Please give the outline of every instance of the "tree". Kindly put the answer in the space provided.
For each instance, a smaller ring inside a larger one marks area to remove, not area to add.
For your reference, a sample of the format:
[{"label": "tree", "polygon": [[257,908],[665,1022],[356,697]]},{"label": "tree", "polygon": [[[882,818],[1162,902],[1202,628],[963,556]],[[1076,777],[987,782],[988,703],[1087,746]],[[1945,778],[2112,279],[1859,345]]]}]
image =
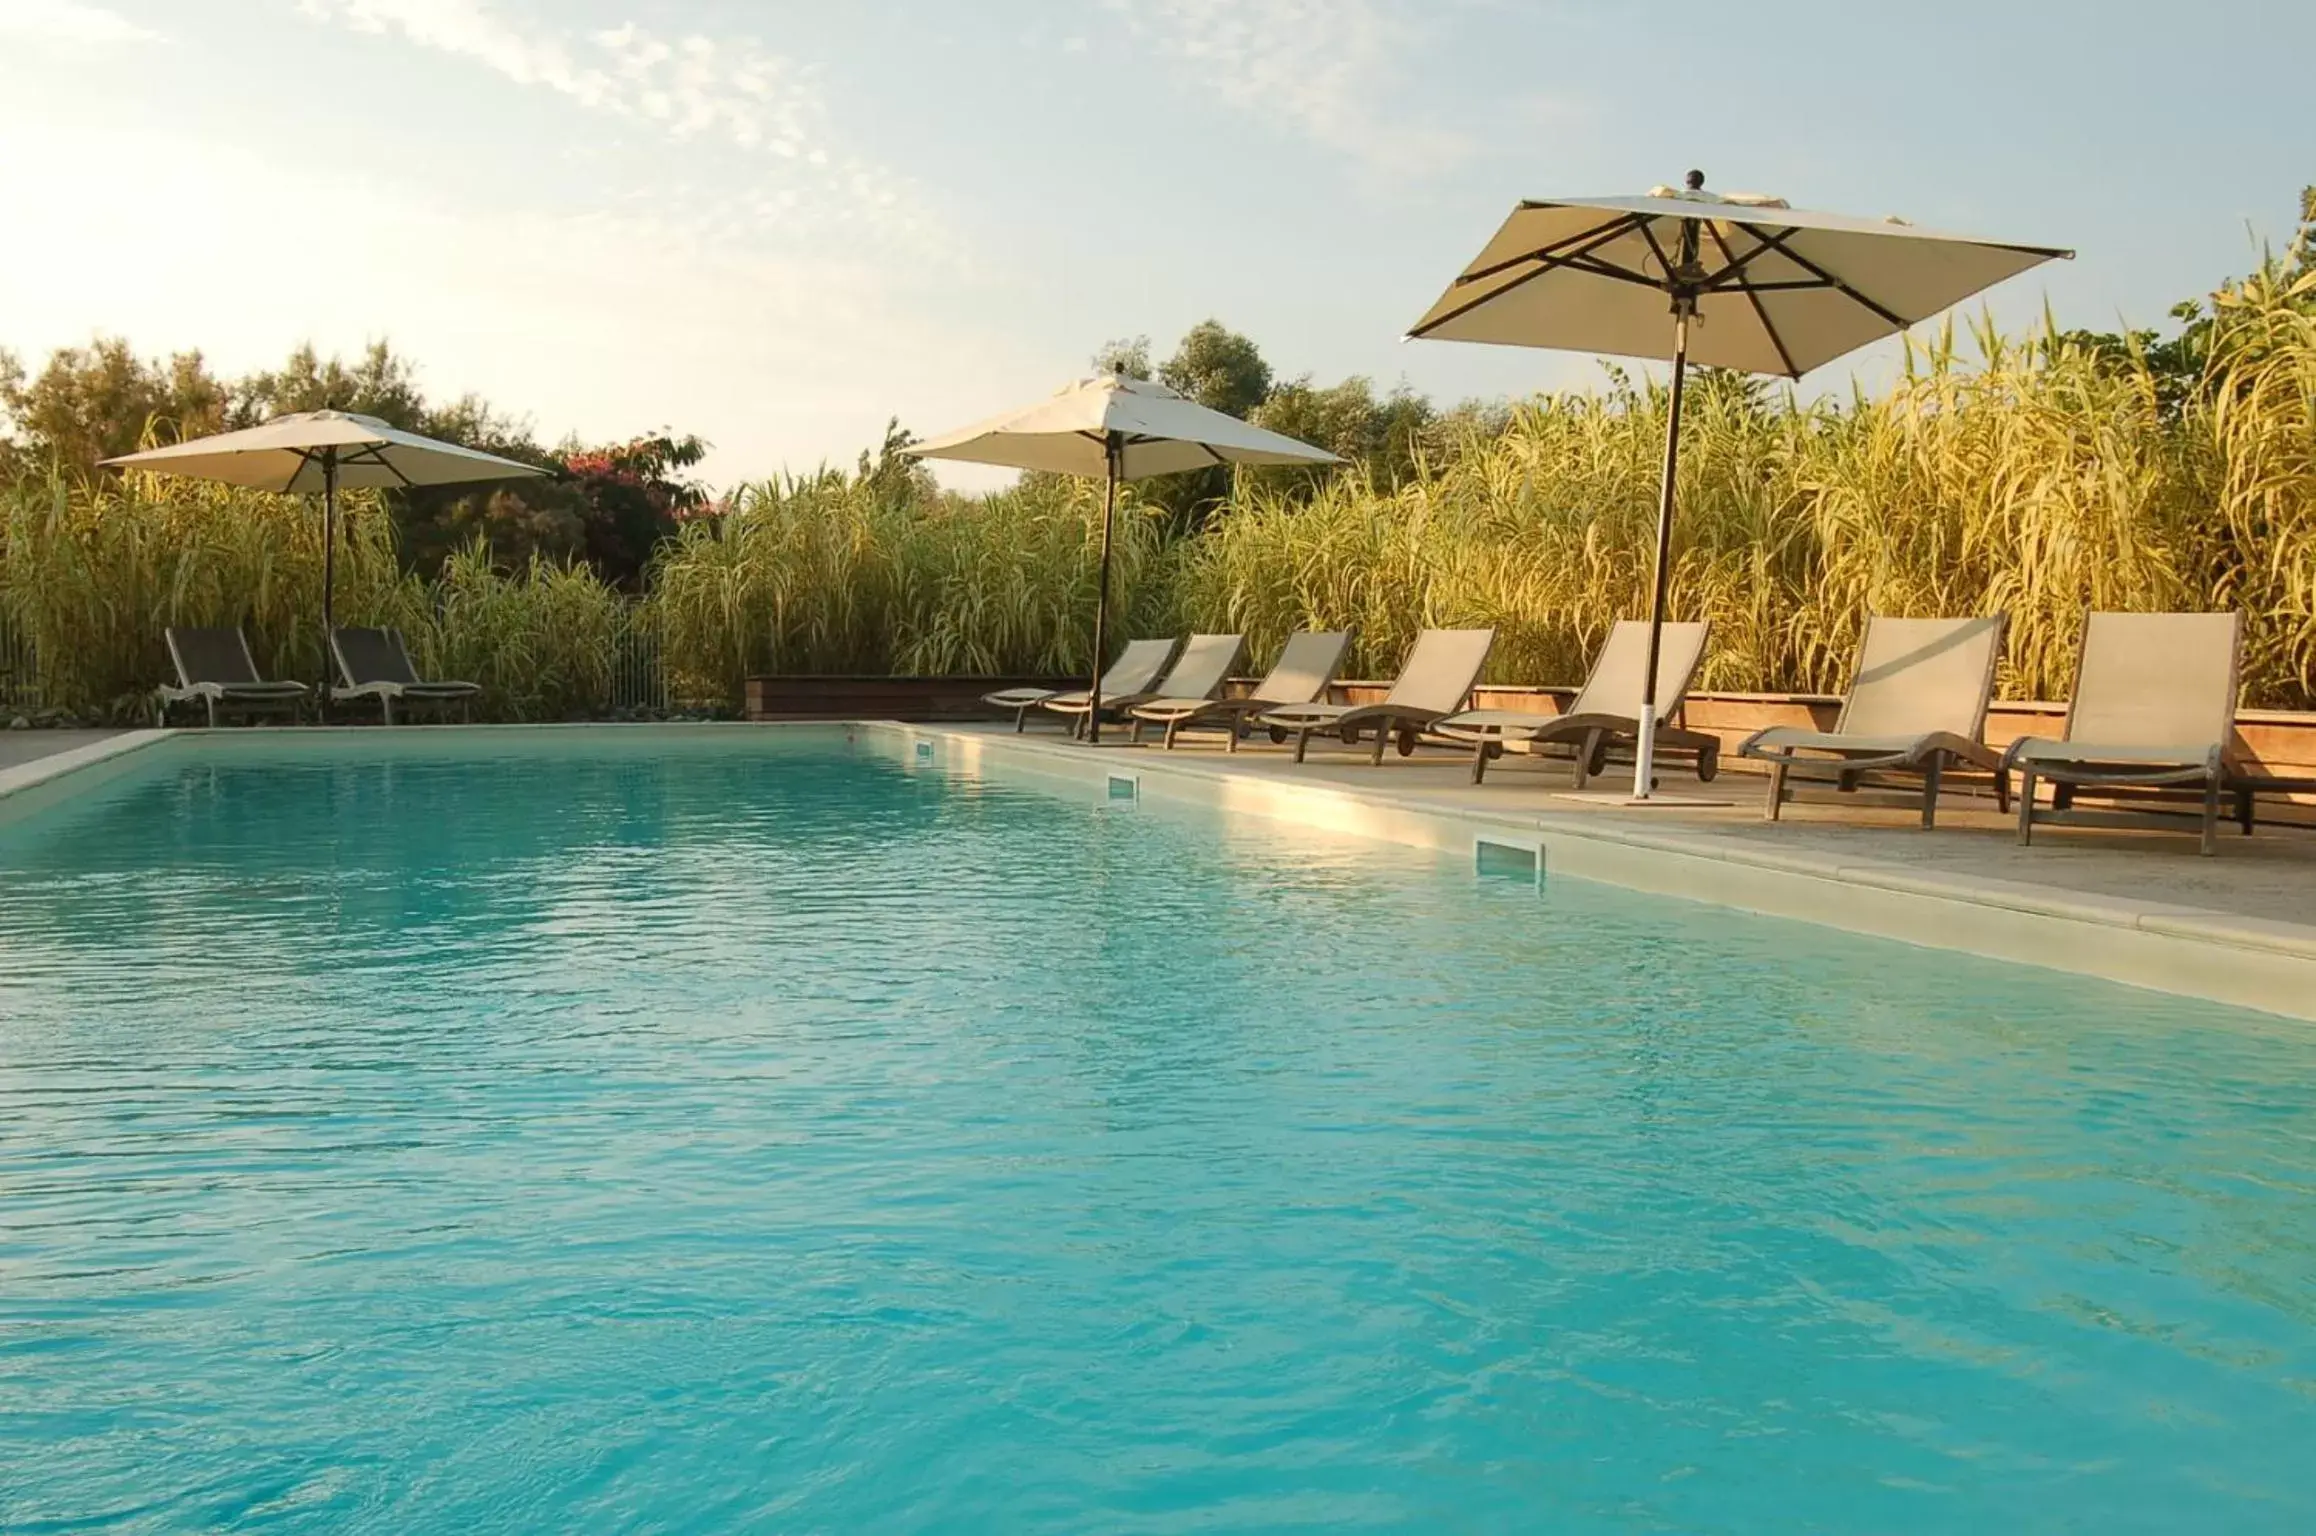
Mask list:
[{"label": "tree", "polygon": [[151,441],[167,443],[220,430],[227,424],[232,391],[211,374],[198,350],[149,360],[139,359],[124,339],[99,336],[86,347],[65,347],[54,352],[38,376],[28,380],[21,362],[11,353],[0,351],[0,402],[16,444],[14,456],[35,469],[55,468],[69,474],[91,474],[102,459],[136,451]]},{"label": "tree", "polygon": [[1129,378],[1147,379],[1153,376],[1150,360],[1150,337],[1145,335],[1137,337],[1113,339],[1103,344],[1091,358],[1093,370],[1100,374],[1114,374]]},{"label": "tree", "polygon": [[1218,320],[1209,319],[1194,326],[1182,338],[1174,354],[1157,370],[1160,381],[1206,407],[1247,419],[1267,400],[1272,388],[1272,370],[1253,341],[1224,327]]},{"label": "tree", "polygon": [[918,505],[938,498],[938,482],[924,461],[906,454],[905,450],[920,440],[894,417],[889,419],[880,447],[873,457],[865,448],[858,458],[857,479],[881,500],[894,505]]},{"label": "tree", "polygon": [[[1260,426],[1326,449],[1344,460],[1364,466],[1379,487],[1392,490],[1412,479],[1436,414],[1429,401],[1402,386],[1379,400],[1370,381],[1357,375],[1329,388],[1317,388],[1307,376],[1274,389],[1253,418]],[[1240,471],[1250,483],[1290,494],[1304,494],[1335,472],[1331,466],[1308,468],[1266,468]]]}]

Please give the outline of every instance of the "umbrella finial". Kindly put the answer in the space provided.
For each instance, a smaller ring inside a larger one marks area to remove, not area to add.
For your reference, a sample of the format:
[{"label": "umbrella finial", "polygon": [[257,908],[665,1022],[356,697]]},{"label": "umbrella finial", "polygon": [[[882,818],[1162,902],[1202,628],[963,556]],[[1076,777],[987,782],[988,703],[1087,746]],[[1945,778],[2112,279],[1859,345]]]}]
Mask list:
[{"label": "umbrella finial", "polygon": [[1705,185],[1705,173],[1699,169],[1691,169],[1686,173],[1685,180],[1686,189],[1691,192],[1697,192],[1702,191]]}]

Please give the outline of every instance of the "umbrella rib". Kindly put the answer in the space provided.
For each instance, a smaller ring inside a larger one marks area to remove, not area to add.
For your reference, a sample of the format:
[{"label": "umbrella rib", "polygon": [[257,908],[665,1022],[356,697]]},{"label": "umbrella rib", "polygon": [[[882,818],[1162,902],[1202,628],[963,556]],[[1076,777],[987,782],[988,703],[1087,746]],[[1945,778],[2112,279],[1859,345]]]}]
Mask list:
[{"label": "umbrella rib", "polygon": [[370,445],[350,457],[353,461],[373,464],[393,475],[403,488],[416,489],[415,484],[389,459],[384,455],[382,447],[378,445]]},{"label": "umbrella rib", "polygon": [[[1716,285],[1724,277],[1733,276],[1739,288],[1745,295],[1765,334],[1776,351],[1788,376],[1798,378],[1800,374],[1788,349],[1744,271],[1744,263],[1737,260],[1721,230],[1709,223],[1706,228],[1715,245],[1730,264],[1715,279]],[[1765,245],[1747,255],[1746,262],[1758,253]]]},{"label": "umbrella rib", "polygon": [[[1743,286],[1752,286],[1750,280],[1743,271],[1763,255],[1781,248],[1756,225],[1739,225],[1757,240],[1756,246],[1741,257],[1736,256],[1717,227],[1708,223],[1708,227],[1729,263],[1709,278],[1707,288],[1718,288],[1733,278]],[[1788,238],[1797,231],[1790,227],[1775,237],[1778,242]],[[1770,285],[1761,285],[1761,291],[1770,291]],[[1811,284],[1820,287],[1824,284]]]},{"label": "umbrella rib", "polygon": [[1906,330],[1911,323],[1812,260],[1795,251],[1786,243],[1796,231],[1791,230],[1776,237],[1762,236],[1765,246],[1774,246],[1781,254],[1818,278],[1827,286],[1868,310],[1900,331]]},{"label": "umbrella rib", "polygon": [[1457,280],[1457,286],[1503,270],[1522,261],[1537,261],[1539,265],[1535,269],[1451,309],[1433,320],[1420,324],[1407,333],[1410,339],[1419,338],[1549,272],[1572,264],[1631,229],[1634,220],[1628,217],[1614,225],[1591,232],[1588,244],[1566,256],[1549,255],[1548,250],[1522,256],[1483,273],[1471,274]]},{"label": "umbrella rib", "polygon": [[1467,271],[1456,279],[1454,286],[1460,286],[1492,277],[1528,261],[1544,261],[1571,247],[1583,247],[1574,254],[1581,255],[1641,222],[1638,215],[1620,215],[1607,225],[1593,225],[1545,246],[1507,258],[1490,266]]}]

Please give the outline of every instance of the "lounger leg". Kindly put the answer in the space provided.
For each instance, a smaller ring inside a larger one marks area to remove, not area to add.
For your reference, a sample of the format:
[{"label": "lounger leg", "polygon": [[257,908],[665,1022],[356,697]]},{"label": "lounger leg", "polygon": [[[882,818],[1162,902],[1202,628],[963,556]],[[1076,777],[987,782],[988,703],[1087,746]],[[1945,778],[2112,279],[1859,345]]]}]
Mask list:
[{"label": "lounger leg", "polygon": [[1297,764],[1302,764],[1305,760],[1308,741],[1312,733],[1310,728],[1303,728],[1297,731],[1293,761]]},{"label": "lounger leg", "polygon": [[2236,804],[2236,817],[2245,836],[2253,835],[2255,819],[2255,809],[2253,791],[2247,786],[2238,786],[2235,792]]},{"label": "lounger leg", "polygon": [[1999,814],[2006,813],[2010,810],[2010,784],[2008,768],[1998,766],[1994,771],[1994,789]]},{"label": "lounger leg", "polygon": [[1163,750],[1170,752],[1174,746],[1180,723],[1180,716],[1168,720],[1165,729],[1163,741]]},{"label": "lounger leg", "polygon": [[1786,763],[1776,760],[1770,767],[1764,814],[1765,821],[1775,822],[1781,819],[1781,811],[1786,792]]},{"label": "lounger leg", "polygon": [[1228,734],[1226,744],[1226,754],[1235,754],[1246,722],[1243,716],[1233,715],[1228,722]]},{"label": "lounger leg", "polygon": [[1597,761],[1604,749],[1604,734],[1597,729],[1586,733],[1579,743],[1574,769],[1572,788],[1579,790],[1586,788],[1591,776],[1603,765]]},{"label": "lounger leg", "polygon": [[1487,740],[1483,733],[1474,742],[1471,772],[1471,781],[1475,786],[1483,782],[1487,758]]},{"label": "lounger leg", "polygon": [[1940,755],[1933,752],[1924,768],[1924,786],[1921,813],[1921,826],[1926,830],[1934,828],[1937,803],[1941,787],[1942,761]]},{"label": "lounger leg", "polygon": [[382,695],[381,700],[383,724],[390,727],[395,724],[394,705],[393,698],[389,695]]},{"label": "lounger leg", "polygon": [[1380,722],[1375,735],[1375,744],[1371,757],[1371,764],[1378,766],[1382,763],[1386,746],[1392,734],[1387,722]]},{"label": "lounger leg", "polygon": [[2018,820],[2017,841],[2020,846],[2030,845],[2031,840],[2035,801],[2035,774],[2031,768],[2022,769],[2017,792]]},{"label": "lounger leg", "polygon": [[1023,706],[1016,709],[1015,718],[1015,727],[1017,735],[1025,732],[1026,719],[1029,706]]},{"label": "lounger leg", "polygon": [[2200,853],[2206,857],[2216,855],[2216,831],[2220,813],[2222,783],[2220,774],[2215,773],[2207,776],[2205,791]]},{"label": "lounger leg", "polygon": [[217,701],[214,697],[204,699],[208,728],[215,730],[218,726]]}]

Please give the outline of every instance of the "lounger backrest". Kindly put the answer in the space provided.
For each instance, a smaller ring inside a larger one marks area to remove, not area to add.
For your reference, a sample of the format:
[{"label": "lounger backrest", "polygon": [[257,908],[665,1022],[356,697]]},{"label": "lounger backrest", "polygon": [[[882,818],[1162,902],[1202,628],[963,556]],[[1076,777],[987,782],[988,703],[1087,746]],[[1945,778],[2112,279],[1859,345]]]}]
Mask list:
[{"label": "lounger backrest", "polygon": [[2181,749],[2183,757],[2201,757],[2216,745],[2224,750],[2232,740],[2238,691],[2241,614],[2138,614],[2097,612],[2088,614],[2067,730],[2070,741]]},{"label": "lounger backrest", "polygon": [[1205,699],[1218,694],[1223,684],[1238,663],[1244,648],[1243,635],[1193,634],[1162,682],[1151,690],[1168,698]]},{"label": "lounger backrest", "polygon": [[1176,646],[1173,638],[1131,640],[1100,680],[1100,691],[1107,697],[1145,694],[1164,669]]},{"label": "lounger backrest", "polygon": [[1336,676],[1348,652],[1351,636],[1348,631],[1328,632],[1299,632],[1289,637],[1275,665],[1256,687],[1252,697],[1265,703],[1286,704],[1308,703],[1320,700]]},{"label": "lounger backrest", "polygon": [[1491,629],[1422,630],[1387,698],[1387,704],[1428,711],[1452,712],[1461,708],[1477,682],[1493,643],[1495,632]]},{"label": "lounger backrest", "polygon": [[191,628],[169,627],[164,634],[181,686],[190,687],[203,683],[228,684],[249,684],[261,681],[245,638],[238,628]]},{"label": "lounger backrest", "polygon": [[349,627],[332,631],[332,647],[343,681],[351,687],[380,683],[409,685],[418,683],[419,679],[397,632],[388,629]]},{"label": "lounger backrest", "polygon": [[2003,615],[1960,619],[1896,618],[1876,615],[1868,617],[1855,675],[1836,728],[1841,733],[1870,737],[1910,737],[1940,732],[1978,741],[1992,697],[2005,623]]},{"label": "lounger backrest", "polygon": [[[1623,620],[1615,624],[1584,686],[1569,709],[1570,714],[1599,714],[1637,720],[1642,712],[1643,679],[1646,675],[1649,627],[1645,621]],[[1709,625],[1704,622],[1664,623],[1659,650],[1655,709],[1660,724],[1680,707],[1692,683],[1708,640]]]}]

